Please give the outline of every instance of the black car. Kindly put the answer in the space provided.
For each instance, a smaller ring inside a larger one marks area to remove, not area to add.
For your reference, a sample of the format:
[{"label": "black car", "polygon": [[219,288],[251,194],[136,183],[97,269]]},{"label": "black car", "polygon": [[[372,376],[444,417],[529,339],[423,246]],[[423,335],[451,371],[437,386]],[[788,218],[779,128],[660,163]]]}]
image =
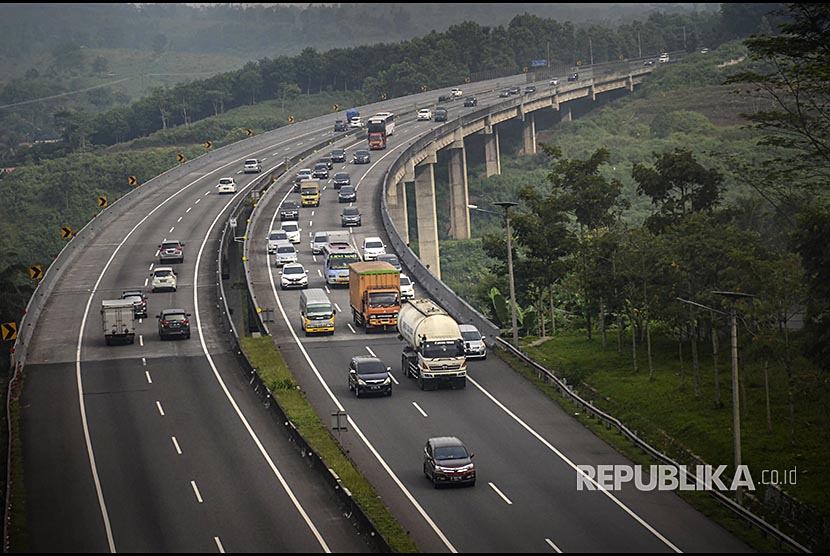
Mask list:
[{"label": "black car", "polygon": [[435,108],[433,119],[436,122],[446,122],[448,117],[448,113],[447,109],[442,107]]},{"label": "black car", "polygon": [[346,153],[345,149],[333,149],[330,154],[330,158],[332,162],[345,162],[346,158]]},{"label": "black car", "polygon": [[190,339],[190,330],[189,317],[192,315],[183,309],[175,308],[164,309],[157,317],[159,337],[163,340],[170,337],[182,337],[186,339]]},{"label": "black car", "polygon": [[316,179],[329,179],[329,170],[328,165],[324,162],[320,162],[315,165],[312,173],[312,177]]},{"label": "black car", "polygon": [[510,95],[511,94],[509,89],[505,89],[500,92],[499,97],[503,98],[505,97],[509,97]]},{"label": "black car", "polygon": [[358,226],[362,225],[361,215],[357,207],[347,207],[342,210],[341,216],[341,227]]},{"label": "black car", "polygon": [[464,106],[467,107],[473,107],[477,106],[477,98],[475,97],[468,97],[464,102]]},{"label": "black car", "polygon": [[333,161],[330,156],[324,156],[317,162],[320,163],[325,163],[329,171],[333,169]]},{"label": "black car", "polygon": [[526,95],[534,94],[536,92],[537,88],[534,86],[526,86],[524,93]]},{"label": "black car", "polygon": [[362,149],[356,151],[353,155],[353,164],[366,164],[370,163],[370,154],[368,150]]},{"label": "black car", "polygon": [[333,185],[335,189],[339,189],[345,185],[351,185],[350,177],[348,173],[340,172],[334,175],[333,180]]},{"label": "black car", "polygon": [[122,292],[121,299],[129,300],[133,301],[134,318],[147,318],[147,299],[141,290],[126,290]]},{"label": "black car", "polygon": [[297,201],[291,200],[285,200],[280,207],[279,216],[281,221],[290,220],[299,220],[299,213],[300,205]]},{"label": "black car", "polygon": [[343,132],[348,131],[348,128],[346,122],[341,120],[336,120],[334,126],[334,132]]},{"label": "black car", "polygon": [[377,256],[376,261],[381,262],[386,262],[390,264],[394,267],[400,272],[402,268],[401,264],[398,258],[395,254],[388,253],[386,254],[382,254]]},{"label": "black car", "polygon": [[508,89],[510,95],[516,95],[520,94],[521,90],[522,89],[518,86],[513,86]]},{"label": "black car", "polygon": [[572,82],[577,81],[579,78],[578,73],[572,73],[568,75],[567,80],[567,81]]},{"label": "black car", "polygon": [[452,95],[448,94],[443,94],[439,96],[438,101],[439,102],[449,102],[453,100],[453,99]]},{"label": "black car", "polygon": [[338,203],[351,202],[356,202],[356,192],[353,186],[349,185],[344,185],[340,187],[338,195]]},{"label": "black car", "polygon": [[643,65],[646,66],[651,66],[655,65],[655,61],[653,59],[649,59],[649,60],[644,61]]},{"label": "black car", "polygon": [[348,380],[349,390],[355,392],[355,397],[359,397],[363,394],[379,394],[388,396],[392,396],[392,391],[391,368],[386,366],[381,360],[376,357],[366,356],[356,356],[351,359],[349,366],[349,373]]},{"label": "black car", "polygon": [[431,480],[435,488],[442,484],[453,485],[459,485],[466,484],[474,487],[476,480],[475,465],[472,460],[474,454],[470,453],[462,442],[457,437],[436,437],[429,439],[424,447],[423,460],[423,471],[426,477]]}]

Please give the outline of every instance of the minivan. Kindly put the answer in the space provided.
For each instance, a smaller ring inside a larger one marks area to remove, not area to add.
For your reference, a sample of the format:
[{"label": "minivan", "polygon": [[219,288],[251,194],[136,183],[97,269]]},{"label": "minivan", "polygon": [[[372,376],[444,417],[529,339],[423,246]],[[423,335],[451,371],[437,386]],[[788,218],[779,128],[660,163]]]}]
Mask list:
[{"label": "minivan", "polygon": [[323,289],[317,288],[302,290],[299,303],[301,329],[305,332],[306,336],[312,333],[327,333],[334,334],[335,319],[335,312],[334,307]]}]

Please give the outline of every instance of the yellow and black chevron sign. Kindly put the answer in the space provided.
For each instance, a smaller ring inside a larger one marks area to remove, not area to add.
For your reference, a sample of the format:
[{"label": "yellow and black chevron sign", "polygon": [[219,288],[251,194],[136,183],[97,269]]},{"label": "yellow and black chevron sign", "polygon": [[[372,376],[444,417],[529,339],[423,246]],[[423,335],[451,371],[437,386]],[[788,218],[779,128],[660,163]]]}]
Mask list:
[{"label": "yellow and black chevron sign", "polygon": [[211,149],[212,147],[212,141],[207,141],[202,145],[207,149]]},{"label": "yellow and black chevron sign", "polygon": [[421,91],[423,92],[427,91],[427,87],[426,85],[422,85],[421,87]]},{"label": "yellow and black chevron sign", "polygon": [[14,321],[0,324],[0,330],[2,330],[2,340],[7,341],[12,341],[16,340],[17,336],[17,325]]},{"label": "yellow and black chevron sign", "polygon": [[292,124],[296,121],[295,120],[294,116],[289,116],[288,118],[288,122],[291,124]]},{"label": "yellow and black chevron sign", "polygon": [[61,227],[61,235],[62,239],[68,239],[72,238],[72,230],[70,226],[65,226]]},{"label": "yellow and black chevron sign", "polygon": [[97,199],[97,203],[99,207],[104,207],[108,206],[108,198],[105,196],[99,196]]},{"label": "yellow and black chevron sign", "polygon": [[338,104],[334,104],[332,107],[332,110],[336,112],[337,111],[339,110],[339,106]]},{"label": "yellow and black chevron sign", "polygon": [[29,267],[29,275],[32,280],[41,280],[43,277],[43,270],[41,265],[37,264],[38,265],[33,265]]},{"label": "yellow and black chevron sign", "polygon": [[251,128],[247,128],[249,129],[246,129],[246,135],[249,137],[253,136],[254,133],[252,129]]},{"label": "yellow and black chevron sign", "polygon": [[178,153],[177,156],[177,160],[180,164],[181,163],[185,162],[186,159],[184,154],[180,153]]},{"label": "yellow and black chevron sign", "polygon": [[128,184],[131,186],[136,186],[138,182],[137,181],[137,176],[128,176]]}]

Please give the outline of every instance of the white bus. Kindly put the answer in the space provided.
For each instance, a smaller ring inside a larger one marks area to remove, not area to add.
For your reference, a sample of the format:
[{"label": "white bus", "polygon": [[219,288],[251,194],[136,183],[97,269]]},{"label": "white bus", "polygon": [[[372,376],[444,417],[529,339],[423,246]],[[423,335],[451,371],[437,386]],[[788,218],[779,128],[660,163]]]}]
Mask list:
[{"label": "white bus", "polygon": [[393,135],[394,131],[395,123],[395,115],[390,112],[380,112],[371,117],[372,120],[376,120],[380,119],[385,122],[386,135],[387,137]]}]

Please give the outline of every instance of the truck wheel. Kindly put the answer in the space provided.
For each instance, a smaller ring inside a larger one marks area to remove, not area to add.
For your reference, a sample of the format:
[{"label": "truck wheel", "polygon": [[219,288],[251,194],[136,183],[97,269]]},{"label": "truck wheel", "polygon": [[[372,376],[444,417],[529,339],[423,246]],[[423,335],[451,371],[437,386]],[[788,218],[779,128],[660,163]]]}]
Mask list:
[{"label": "truck wheel", "polygon": [[417,383],[420,389],[423,391],[425,390],[425,383],[422,376],[420,374],[417,378]]},{"label": "truck wheel", "polygon": [[107,346],[111,345],[111,339],[108,337],[105,338],[106,344]]},{"label": "truck wheel", "polygon": [[406,358],[405,356],[402,356],[401,361],[401,369],[404,376],[404,377],[408,378],[410,377],[407,359]]}]

